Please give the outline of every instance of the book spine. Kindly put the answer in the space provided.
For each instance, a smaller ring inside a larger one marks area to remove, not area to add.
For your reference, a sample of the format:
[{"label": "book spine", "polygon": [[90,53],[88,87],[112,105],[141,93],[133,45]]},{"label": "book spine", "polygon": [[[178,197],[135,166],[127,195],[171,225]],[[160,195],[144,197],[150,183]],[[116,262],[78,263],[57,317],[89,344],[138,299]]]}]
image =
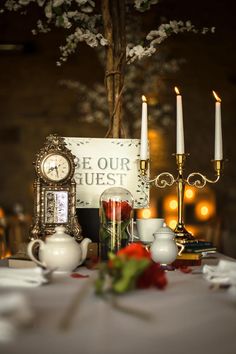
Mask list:
[{"label": "book spine", "polygon": [[208,241],[204,242],[205,241],[195,241],[197,242],[192,241],[192,242],[187,243],[189,242],[187,242],[184,244],[186,248],[189,247],[195,247],[197,248],[200,247],[198,248],[203,247],[214,247],[213,243]]},{"label": "book spine", "polygon": [[181,256],[177,256],[177,259],[182,260],[199,260],[201,258],[201,254],[194,254],[196,253],[192,254],[193,253],[189,254],[190,253],[186,254],[183,253]]},{"label": "book spine", "polygon": [[184,249],[185,254],[186,253],[199,253],[211,251],[216,251],[216,248],[214,247],[208,247],[204,248],[206,247],[196,248],[192,248],[188,247],[190,248]]},{"label": "book spine", "polygon": [[178,259],[176,260],[172,263],[172,265],[173,267],[178,268],[188,266],[200,266],[201,264],[201,259],[197,260],[182,260]]}]

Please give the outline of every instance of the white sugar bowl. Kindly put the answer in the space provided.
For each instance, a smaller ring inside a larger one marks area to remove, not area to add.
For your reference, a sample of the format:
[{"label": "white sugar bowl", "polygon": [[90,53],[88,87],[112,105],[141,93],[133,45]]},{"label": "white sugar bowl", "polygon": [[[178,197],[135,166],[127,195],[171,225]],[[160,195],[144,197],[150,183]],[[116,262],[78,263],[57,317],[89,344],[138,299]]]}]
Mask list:
[{"label": "white sugar bowl", "polygon": [[[55,228],[55,233],[51,236],[46,239],[45,242],[40,239],[32,240],[28,245],[28,254],[31,259],[38,265],[49,269],[53,269],[58,272],[68,272],[72,271],[77,267],[82,264],[85,260],[87,255],[88,245],[91,241],[90,239],[86,238],[79,244],[76,240],[65,232],[66,230],[64,226],[59,226]],[[39,259],[36,258],[34,254],[34,247],[37,243],[39,246]]]},{"label": "white sugar bowl", "polygon": [[[177,255],[181,255],[184,249],[184,245],[181,244],[175,241],[175,234],[165,223],[158,231],[153,234],[154,238],[154,241],[150,247],[151,257],[154,262],[157,262],[163,265],[172,264],[170,263],[174,262],[177,257]],[[181,247],[179,251],[177,246]]]}]

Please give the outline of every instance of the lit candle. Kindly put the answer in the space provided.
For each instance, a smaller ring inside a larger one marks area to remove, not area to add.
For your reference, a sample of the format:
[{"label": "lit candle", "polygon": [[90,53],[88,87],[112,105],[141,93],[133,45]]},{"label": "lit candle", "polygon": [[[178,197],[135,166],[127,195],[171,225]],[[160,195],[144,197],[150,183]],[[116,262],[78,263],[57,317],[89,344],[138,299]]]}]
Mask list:
[{"label": "lit candle", "polygon": [[213,90],[213,94],[216,100],[215,105],[215,143],[214,160],[222,160],[223,158],[223,150],[222,135],[221,116],[221,100]]},{"label": "lit candle", "polygon": [[148,150],[148,129],[147,124],[148,126],[147,117],[147,101],[145,96],[142,96],[142,111],[141,130],[141,137],[140,156],[140,160],[147,160]]},{"label": "lit candle", "polygon": [[184,154],[185,150],[184,145],[184,137],[183,118],[182,99],[182,97],[177,87],[175,87],[176,97],[176,154]]}]

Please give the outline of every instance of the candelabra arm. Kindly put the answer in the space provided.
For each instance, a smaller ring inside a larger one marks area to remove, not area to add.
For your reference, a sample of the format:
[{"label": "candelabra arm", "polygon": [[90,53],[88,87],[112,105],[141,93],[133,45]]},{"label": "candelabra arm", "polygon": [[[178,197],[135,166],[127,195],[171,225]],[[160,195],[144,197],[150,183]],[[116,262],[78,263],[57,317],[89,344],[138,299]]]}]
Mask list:
[{"label": "candelabra arm", "polygon": [[164,172],[158,175],[153,179],[148,182],[150,183],[154,183],[156,187],[160,188],[164,188],[168,186],[172,186],[176,181],[176,180],[173,175],[168,172]]},{"label": "candelabra arm", "polygon": [[160,188],[164,188],[168,186],[172,186],[176,181],[176,180],[173,175],[168,172],[164,172],[151,179],[147,179],[149,178],[145,175],[143,176],[142,174],[141,177],[142,179],[145,184],[155,184],[156,187]]},{"label": "candelabra arm", "polygon": [[168,172],[165,172],[161,173],[155,177],[156,178],[150,179],[148,178],[146,173],[148,166],[149,160],[140,160],[140,165],[141,177],[144,183],[147,184],[155,184],[156,187],[160,188],[164,188],[168,186],[172,186],[176,181],[176,180],[172,174]]},{"label": "candelabra arm", "polygon": [[[206,183],[210,183],[212,184],[217,183],[220,178],[219,174],[214,180],[212,180],[208,178],[204,175],[198,172],[196,172],[189,174],[189,175],[186,180],[186,181],[188,185],[196,187],[200,189],[204,187],[205,187]],[[195,178],[196,176],[196,180]]]},{"label": "candelabra arm", "polygon": [[216,176],[214,179],[210,179],[208,178],[204,175],[199,172],[194,172],[190,174],[189,175],[186,180],[187,184],[191,186],[194,186],[198,188],[203,188],[206,184],[207,183],[214,184],[218,182],[221,176],[221,174],[223,167],[223,160],[213,160],[214,169],[215,169]]}]

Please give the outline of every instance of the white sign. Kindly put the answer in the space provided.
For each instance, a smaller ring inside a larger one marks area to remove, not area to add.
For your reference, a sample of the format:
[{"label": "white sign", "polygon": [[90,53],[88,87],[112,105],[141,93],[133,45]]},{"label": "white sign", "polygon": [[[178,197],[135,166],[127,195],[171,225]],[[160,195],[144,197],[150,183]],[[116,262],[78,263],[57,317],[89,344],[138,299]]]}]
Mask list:
[{"label": "white sign", "polygon": [[76,157],[75,182],[76,180],[76,208],[98,208],[100,196],[104,190],[115,186],[128,189],[134,198],[134,208],[143,208],[148,207],[149,201],[149,186],[144,183],[141,178],[139,168],[140,140],[136,139],[78,138],[71,138],[65,138],[66,145]]}]

